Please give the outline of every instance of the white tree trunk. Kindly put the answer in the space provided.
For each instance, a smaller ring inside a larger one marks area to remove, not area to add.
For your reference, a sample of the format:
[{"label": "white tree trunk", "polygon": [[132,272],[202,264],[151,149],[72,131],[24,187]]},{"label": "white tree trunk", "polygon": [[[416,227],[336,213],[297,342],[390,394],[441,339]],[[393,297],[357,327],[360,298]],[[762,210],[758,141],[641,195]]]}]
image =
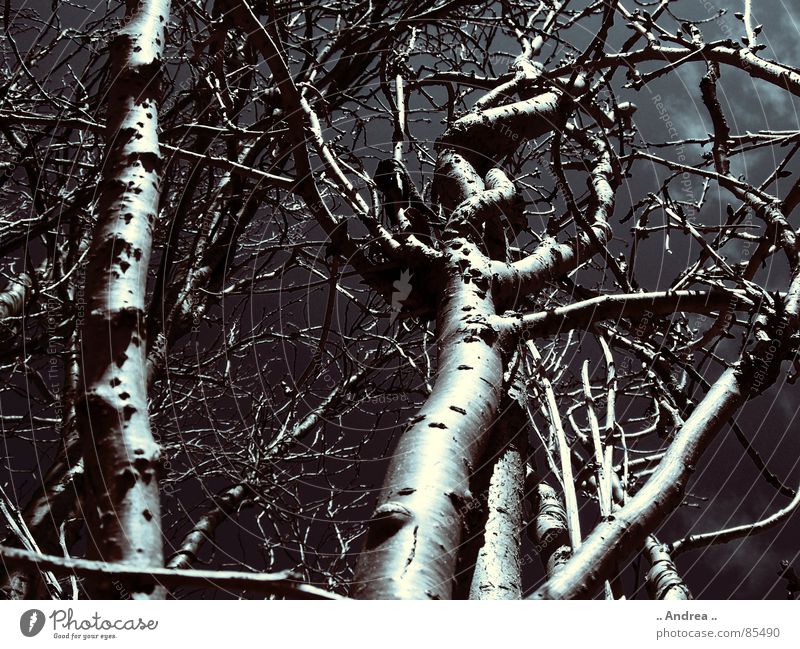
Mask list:
[{"label": "white tree trunk", "polygon": [[[99,215],[90,246],[86,288],[87,310],[80,343],[83,390],[76,410],[94,511],[88,516],[96,551],[102,560],[137,566],[162,566],[163,558],[158,481],[160,452],[150,428],[146,384],[146,353],[144,320],[147,273],[151,253],[153,229],[158,216],[162,161],[157,132],[162,56],[169,10],[169,0],[143,0],[129,3],[123,24],[110,46],[110,79],[107,109],[107,154],[100,186]],[[160,597],[161,592],[151,584],[125,585],[134,598]],[[96,584],[96,597],[111,594],[112,584],[102,580]]]}]

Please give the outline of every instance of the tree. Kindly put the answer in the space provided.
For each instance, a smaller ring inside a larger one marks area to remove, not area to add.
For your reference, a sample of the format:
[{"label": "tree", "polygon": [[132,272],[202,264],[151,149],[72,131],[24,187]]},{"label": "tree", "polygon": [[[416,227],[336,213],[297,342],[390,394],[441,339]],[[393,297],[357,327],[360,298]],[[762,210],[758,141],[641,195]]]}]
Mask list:
[{"label": "tree", "polygon": [[[7,7],[4,15],[0,248],[6,285],[0,294],[3,436],[7,459],[2,480],[4,595],[66,597],[262,596],[451,599],[703,597],[711,574],[730,597],[775,596],[797,552],[788,542],[800,497],[793,481],[799,449],[789,435],[800,316],[800,242],[791,220],[800,198],[798,130],[743,114],[756,95],[782,110],[800,93],[800,72],[766,41],[749,0],[735,13],[679,0],[554,2],[292,2],[132,0],[123,6],[56,7],[51,15]],[[739,583],[762,532],[782,554],[747,589]],[[772,414],[768,396],[789,406]],[[770,19],[782,44],[780,15]]]}]

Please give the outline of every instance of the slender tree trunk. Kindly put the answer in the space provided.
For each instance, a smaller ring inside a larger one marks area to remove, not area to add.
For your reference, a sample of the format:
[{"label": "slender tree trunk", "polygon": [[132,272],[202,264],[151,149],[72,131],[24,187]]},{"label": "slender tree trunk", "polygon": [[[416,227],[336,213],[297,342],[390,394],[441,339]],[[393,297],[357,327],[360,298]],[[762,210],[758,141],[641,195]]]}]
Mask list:
[{"label": "slender tree trunk", "polygon": [[[92,505],[96,508],[88,523],[100,559],[137,566],[163,566],[158,479],[160,452],[150,428],[146,390],[145,297],[153,229],[158,216],[162,161],[157,132],[163,46],[169,11],[169,0],[141,0],[128,3],[125,21],[111,44],[111,83],[107,107],[107,153],[100,190],[99,217],[90,246],[86,289],[87,317],[82,330],[81,355],[83,391],[77,405],[78,428],[81,436]],[[128,588],[134,598],[158,598],[164,594],[151,584],[130,584]],[[95,596],[110,596],[114,589],[108,581],[97,582]]]},{"label": "slender tree trunk", "polygon": [[522,590],[521,557],[521,535],[523,515],[522,511],[525,473],[526,420],[518,405],[514,402],[499,418],[493,429],[493,439],[491,446],[494,450],[487,496],[487,515],[483,533],[483,543],[476,560],[469,598],[485,600],[520,599]]},{"label": "slender tree trunk", "polygon": [[529,533],[535,544],[535,549],[539,556],[549,578],[555,575],[571,556],[572,549],[570,544],[566,513],[564,506],[554,489],[544,482],[540,482],[533,492],[532,502],[535,512],[532,526],[529,529]]}]

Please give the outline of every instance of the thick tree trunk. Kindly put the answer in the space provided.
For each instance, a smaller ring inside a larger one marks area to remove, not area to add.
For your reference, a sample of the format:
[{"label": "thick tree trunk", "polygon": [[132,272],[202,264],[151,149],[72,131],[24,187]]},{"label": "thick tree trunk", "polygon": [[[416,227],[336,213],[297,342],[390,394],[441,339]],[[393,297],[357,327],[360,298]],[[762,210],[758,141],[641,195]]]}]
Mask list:
[{"label": "thick tree trunk", "polygon": [[473,469],[482,456],[501,396],[503,379],[503,350],[491,318],[495,316],[486,259],[464,240],[458,238],[448,246],[447,285],[443,298],[438,326],[439,366],[436,384],[430,397],[402,436],[394,453],[377,507],[369,523],[366,545],[359,560],[352,593],[361,599],[451,599],[458,550],[462,537],[462,527],[472,499],[468,486]]},{"label": "thick tree trunk", "polygon": [[[508,340],[497,330],[495,285],[504,283],[497,268],[475,242],[482,241],[486,225],[501,217],[514,201],[515,187],[495,161],[519,147],[525,141],[552,130],[556,118],[571,106],[572,98],[560,92],[548,92],[506,107],[485,107],[458,120],[438,141],[439,153],[434,184],[438,200],[447,217],[445,265],[446,287],[438,313],[439,368],[435,389],[408,430],[403,434],[391,462],[378,505],[369,524],[365,548],[359,560],[353,588],[356,597],[367,599],[448,599],[452,597],[458,549],[471,498],[467,487],[474,467],[482,456],[500,400],[505,363],[503,346]],[[598,160],[591,188],[598,199],[592,209],[592,223],[606,222],[608,209],[613,206],[613,192],[607,178],[612,171],[607,150],[598,147]],[[536,264],[529,281],[540,281],[558,260],[553,258]]]},{"label": "thick tree trunk", "polygon": [[[162,161],[157,132],[163,46],[169,11],[169,0],[141,0],[128,3],[124,23],[111,45],[111,87],[108,94],[107,129],[108,149],[100,187],[99,216],[90,247],[86,289],[87,317],[82,330],[81,355],[83,390],[76,409],[92,503],[96,509],[89,521],[95,549],[102,560],[138,566],[162,566],[163,559],[158,482],[159,449],[150,429],[146,389],[145,296],[153,229],[158,216]],[[126,587],[134,598],[161,597],[161,590],[145,584]],[[96,584],[95,597],[109,596],[115,591],[109,581]]]}]

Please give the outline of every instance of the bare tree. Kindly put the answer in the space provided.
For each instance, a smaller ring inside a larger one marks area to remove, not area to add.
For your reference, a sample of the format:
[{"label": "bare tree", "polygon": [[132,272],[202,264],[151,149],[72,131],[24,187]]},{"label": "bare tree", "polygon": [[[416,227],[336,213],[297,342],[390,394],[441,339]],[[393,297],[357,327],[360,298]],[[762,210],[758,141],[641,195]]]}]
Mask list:
[{"label": "bare tree", "polygon": [[[758,16],[750,0],[717,6],[683,0],[291,2],[139,0],[95,7],[55,6],[51,14],[5,5],[2,42],[0,247],[5,285],[0,294],[0,367],[3,376],[2,591],[8,598],[264,596],[310,598],[502,599],[756,597],[795,594],[798,448],[791,437],[800,307],[800,242],[791,218],[800,200],[800,132],[788,109],[800,94],[800,61],[786,60],[780,16]],[[761,566],[751,545],[764,536],[775,548]],[[764,114],[751,112],[753,97],[765,98]]]}]

